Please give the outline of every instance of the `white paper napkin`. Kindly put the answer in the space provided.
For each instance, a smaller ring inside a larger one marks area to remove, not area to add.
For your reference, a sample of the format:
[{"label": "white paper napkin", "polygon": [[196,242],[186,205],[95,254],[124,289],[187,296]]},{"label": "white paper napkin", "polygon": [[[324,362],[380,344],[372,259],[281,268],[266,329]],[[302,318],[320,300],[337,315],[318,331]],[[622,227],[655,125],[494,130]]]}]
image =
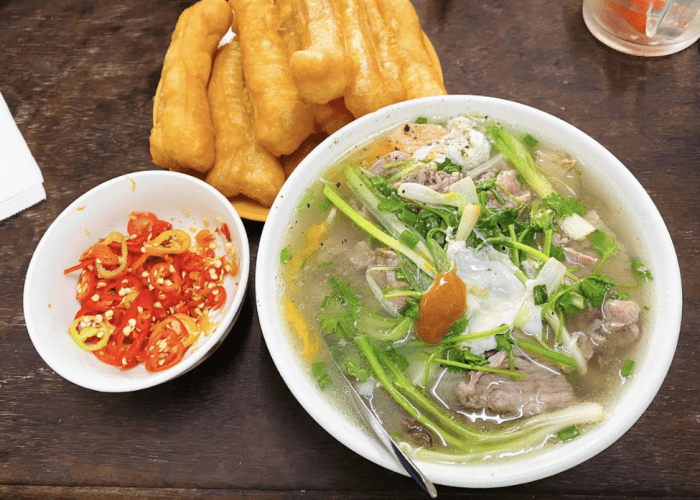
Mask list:
[{"label": "white paper napkin", "polygon": [[43,183],[43,177],[39,167],[32,155],[5,102],[0,92],[0,220],[7,218],[47,198]]}]

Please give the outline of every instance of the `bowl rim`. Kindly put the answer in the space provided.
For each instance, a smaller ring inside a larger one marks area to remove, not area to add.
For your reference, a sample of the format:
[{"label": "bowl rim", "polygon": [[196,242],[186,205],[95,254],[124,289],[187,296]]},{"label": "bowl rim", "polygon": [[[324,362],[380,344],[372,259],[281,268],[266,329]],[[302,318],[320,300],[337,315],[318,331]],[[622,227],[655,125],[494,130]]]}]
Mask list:
[{"label": "bowl rim", "polygon": [[[106,181],[88,190],[68,205],[50,225],[42,236],[31,258],[24,281],[23,302],[25,324],[33,345],[45,363],[60,376],[73,383],[84,388],[100,392],[113,393],[130,392],[149,388],[176,378],[195,367],[206,358],[208,354],[215,349],[232,328],[240,311],[246,292],[250,268],[250,253],[248,239],[244,224],[235,209],[225,197],[214,188],[198,178],[183,173],[164,170],[146,170],[121,175]],[[182,182],[194,184],[216,199],[223,206],[230,207],[228,214],[235,226],[228,229],[240,238],[240,248],[236,248],[239,265],[238,283],[235,296],[225,315],[221,318],[219,327],[207,338],[204,346],[170,369],[150,374],[146,378],[132,379],[113,377],[114,383],[106,386],[100,380],[80,378],[73,372],[64,367],[42,341],[32,315],[35,305],[32,296],[38,262],[47,247],[59,233],[61,225],[73,216],[86,201],[99,194],[105,193],[118,184],[128,181],[137,185],[143,180],[152,178],[164,184],[170,178],[175,178]]]},{"label": "bowl rim", "polygon": [[[608,190],[628,196],[635,204],[634,221],[639,222],[644,214],[644,229],[653,228],[656,232],[654,241],[645,238],[644,242],[663,254],[663,262],[654,255],[655,270],[663,266],[663,272],[653,276],[658,310],[664,309],[663,343],[660,334],[652,335],[643,357],[645,371],[644,384],[632,382],[601,423],[575,440],[532,454],[524,459],[487,464],[440,464],[418,461],[419,466],[434,483],[460,487],[481,488],[517,485],[548,477],[578,465],[609,447],[634,425],[656,395],[670,367],[678,340],[682,309],[681,279],[677,256],[667,228],[658,210],[644,188],[634,176],[611,152],[578,128],[548,113],[527,105],[494,97],[467,95],[451,95],[423,98],[396,104],[359,118],[328,138],[308,155],[294,171],[274,202],[262,232],[255,271],[256,301],[262,332],[274,363],[293,395],[318,424],[344,445],[369,460],[394,472],[405,473],[367,428],[361,428],[339,412],[324,398],[303,371],[289,342],[279,342],[284,320],[277,306],[279,285],[276,270],[279,265],[280,236],[287,226],[287,222],[313,179],[360,140],[364,140],[378,132],[420,116],[452,116],[473,111],[486,112],[498,120],[531,130],[543,123],[566,141],[574,139],[578,149],[588,150],[586,165],[594,158],[604,163],[609,171],[603,172],[598,168],[593,169],[596,175],[611,176],[625,186],[608,185]],[[660,314],[654,314],[652,330],[660,325]],[[654,364],[650,363],[647,355],[653,348]],[[427,109],[446,111],[426,113]],[[625,408],[626,412],[615,412],[619,408]]]}]

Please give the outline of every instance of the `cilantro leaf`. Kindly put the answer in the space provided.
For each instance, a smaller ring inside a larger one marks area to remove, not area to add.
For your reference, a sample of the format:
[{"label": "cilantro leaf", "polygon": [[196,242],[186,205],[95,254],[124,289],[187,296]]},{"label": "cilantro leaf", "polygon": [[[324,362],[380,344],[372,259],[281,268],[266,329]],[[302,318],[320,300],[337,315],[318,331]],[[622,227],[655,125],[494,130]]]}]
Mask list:
[{"label": "cilantro leaf", "polygon": [[500,351],[504,350],[507,351],[511,351],[513,346],[514,342],[510,337],[510,335],[502,334],[497,334],[495,337],[497,346],[496,349]]},{"label": "cilantro leaf", "polygon": [[343,361],[343,366],[347,374],[355,378],[360,382],[364,382],[367,381],[370,375],[370,371],[367,369],[362,367],[360,360],[357,356],[350,356]]},{"label": "cilantro leaf", "polygon": [[530,218],[530,224],[536,229],[540,231],[544,231],[552,228],[555,214],[552,209],[540,207],[539,204],[533,203]]},{"label": "cilantro leaf", "polygon": [[586,299],[579,293],[574,290],[569,290],[560,296],[556,303],[558,307],[562,309],[565,314],[571,314],[583,310],[586,306]]},{"label": "cilantro leaf", "polygon": [[601,264],[616,253],[619,249],[619,248],[608,234],[599,229],[595,229],[589,236],[590,241],[594,249],[601,257]]},{"label": "cilantro leaf", "polygon": [[449,338],[461,335],[465,332],[468,322],[467,315],[463,315],[454,322],[444,336],[444,338]]},{"label": "cilantro leaf", "polygon": [[652,281],[653,277],[649,269],[641,262],[637,260],[632,260],[631,265],[632,272],[636,279],[639,280]]},{"label": "cilantro leaf", "polygon": [[387,346],[385,353],[388,359],[390,360],[402,371],[409,367],[410,363],[403,355],[390,346]]},{"label": "cilantro leaf", "polygon": [[556,193],[553,193],[542,200],[546,205],[553,210],[558,217],[564,219],[574,214],[582,215],[586,213],[587,209],[584,205],[571,198],[564,197]]},{"label": "cilantro leaf", "polygon": [[[482,355],[474,355],[468,347],[463,349],[457,346],[455,346],[446,351],[446,359],[459,363],[478,366],[483,366],[488,365],[488,360]],[[459,367],[451,365],[443,365],[451,372],[463,372],[471,369],[467,367]]]},{"label": "cilantro leaf", "polygon": [[311,371],[312,375],[317,382],[320,388],[324,390],[333,385],[332,380],[327,372],[326,366],[325,362],[315,362],[311,364]]},{"label": "cilantro leaf", "polygon": [[449,174],[455,173],[461,171],[461,167],[453,162],[449,158],[445,158],[444,162],[439,163],[435,163],[438,171],[443,171]]},{"label": "cilantro leaf", "polygon": [[601,307],[609,290],[614,284],[611,279],[604,275],[600,274],[592,274],[582,279],[579,285],[579,292],[588,300],[592,307]]},{"label": "cilantro leaf", "polygon": [[545,304],[548,300],[547,286],[544,284],[539,285],[535,285],[533,289],[534,303],[536,305],[540,305]]},{"label": "cilantro leaf", "polygon": [[550,256],[554,258],[558,261],[562,262],[566,260],[566,256],[562,248],[554,245],[552,245],[550,249]]}]

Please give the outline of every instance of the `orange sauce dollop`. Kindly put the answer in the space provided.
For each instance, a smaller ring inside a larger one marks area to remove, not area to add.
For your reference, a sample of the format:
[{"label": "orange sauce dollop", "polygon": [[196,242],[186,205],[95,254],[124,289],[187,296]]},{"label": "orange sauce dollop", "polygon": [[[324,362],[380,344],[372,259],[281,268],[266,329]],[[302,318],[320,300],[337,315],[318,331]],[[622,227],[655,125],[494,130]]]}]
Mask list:
[{"label": "orange sauce dollop", "polygon": [[417,324],[417,337],[425,343],[435,343],[442,339],[449,330],[453,323],[463,315],[467,307],[466,284],[454,273],[445,273],[437,276],[432,286],[422,297],[419,305],[420,309]]}]

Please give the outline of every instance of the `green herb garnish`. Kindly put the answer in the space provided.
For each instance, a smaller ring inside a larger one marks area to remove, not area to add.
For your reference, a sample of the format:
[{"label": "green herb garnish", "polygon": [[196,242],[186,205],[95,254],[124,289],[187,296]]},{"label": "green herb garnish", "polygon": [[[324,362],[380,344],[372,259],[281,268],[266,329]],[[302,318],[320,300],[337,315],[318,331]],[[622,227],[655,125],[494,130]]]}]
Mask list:
[{"label": "green herb garnish", "polygon": [[288,262],[292,259],[293,255],[291,251],[287,248],[286,247],[282,249],[280,256],[280,261],[283,265],[284,264]]}]

